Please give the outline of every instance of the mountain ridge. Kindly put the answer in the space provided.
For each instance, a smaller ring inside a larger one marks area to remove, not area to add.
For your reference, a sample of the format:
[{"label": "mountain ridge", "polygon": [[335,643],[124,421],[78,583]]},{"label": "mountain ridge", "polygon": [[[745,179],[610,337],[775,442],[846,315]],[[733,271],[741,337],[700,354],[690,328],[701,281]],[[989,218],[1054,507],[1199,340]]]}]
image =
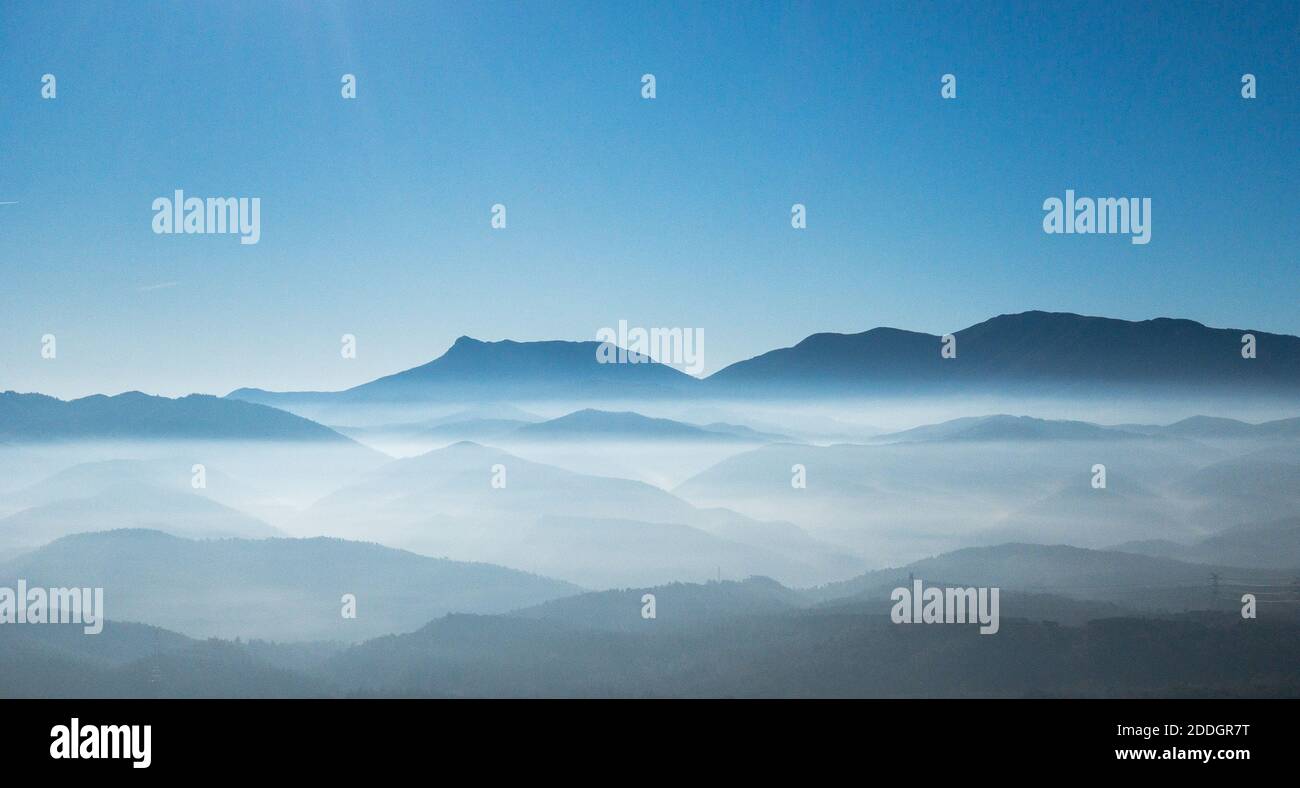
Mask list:
[{"label": "mountain ridge", "polygon": [[[598,341],[486,341],[463,336],[432,361],[340,391],[273,392],[254,388],[238,388],[225,397],[269,404],[284,401],[348,404],[435,400],[462,401],[582,398],[588,400],[676,397],[757,396],[789,393],[839,395],[915,393],[918,386],[940,394],[959,390],[1077,392],[1116,387],[1245,392],[1293,395],[1300,390],[1300,337],[1248,329],[1214,328],[1189,319],[1160,317],[1135,321],[1065,312],[1029,311],[999,315],[954,332],[956,357],[941,357],[942,336],[886,326],[851,334],[824,332],[811,334],[790,347],[777,348],[727,366],[701,379],[634,353],[630,356],[650,363],[602,364],[597,361]],[[1255,336],[1256,358],[1242,358],[1242,336]]]},{"label": "mountain ridge", "polygon": [[111,396],[98,394],[71,400],[63,400],[43,394],[0,391],[0,438],[23,442],[45,442],[75,439],[95,439],[278,440],[361,445],[323,425],[280,409],[256,403],[201,394],[172,398],[150,395],[135,391]]}]

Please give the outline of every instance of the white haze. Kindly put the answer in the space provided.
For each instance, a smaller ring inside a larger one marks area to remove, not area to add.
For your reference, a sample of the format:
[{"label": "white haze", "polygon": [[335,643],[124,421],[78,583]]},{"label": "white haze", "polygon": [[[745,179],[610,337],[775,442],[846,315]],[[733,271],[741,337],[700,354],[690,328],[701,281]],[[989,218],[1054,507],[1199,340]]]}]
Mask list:
[{"label": "white haze", "polygon": [[[1300,438],[1295,433],[1244,437],[1140,435],[1125,428],[1088,439],[1020,436],[897,441],[888,433],[962,417],[1002,414],[1085,421],[1103,425],[1166,424],[1198,414],[1255,422],[1298,415],[1282,405],[1258,405],[1242,412],[1229,402],[1008,400],[963,398],[829,402],[583,402],[455,403],[436,407],[332,408],[330,421],[360,442],[310,443],[175,441],[0,445],[0,562],[69,534],[113,528],[146,528],[194,539],[332,536],[461,561],[489,563],[593,589],[764,576],[805,588],[965,547],[1016,541],[1104,548],[1137,541],[1192,546],[1234,527],[1300,516]],[[617,434],[531,439],[492,422],[533,424],[591,407],[679,421],[680,425],[732,425],[738,432],[688,440]],[[286,621],[318,600],[268,590],[267,611]],[[434,426],[487,423],[491,436],[450,439],[422,435]],[[229,589],[233,605],[257,607],[245,591]],[[1094,465],[1106,466],[1106,488],[1094,488]],[[806,488],[792,486],[795,465],[806,469]],[[194,465],[203,464],[207,487],[194,487]],[[425,609],[417,607],[390,618],[410,622]],[[505,488],[493,487],[496,466],[505,466]],[[206,589],[207,607],[225,591]],[[208,629],[237,634],[238,625]]]}]

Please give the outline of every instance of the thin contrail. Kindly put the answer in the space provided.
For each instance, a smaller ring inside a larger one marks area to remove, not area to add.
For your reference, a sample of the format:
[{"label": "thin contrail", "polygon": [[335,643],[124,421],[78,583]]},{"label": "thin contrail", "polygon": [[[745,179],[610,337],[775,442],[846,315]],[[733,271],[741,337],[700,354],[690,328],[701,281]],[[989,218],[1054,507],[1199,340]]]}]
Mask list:
[{"label": "thin contrail", "polygon": [[140,292],[148,292],[177,286],[180,282],[170,281],[136,288]]}]

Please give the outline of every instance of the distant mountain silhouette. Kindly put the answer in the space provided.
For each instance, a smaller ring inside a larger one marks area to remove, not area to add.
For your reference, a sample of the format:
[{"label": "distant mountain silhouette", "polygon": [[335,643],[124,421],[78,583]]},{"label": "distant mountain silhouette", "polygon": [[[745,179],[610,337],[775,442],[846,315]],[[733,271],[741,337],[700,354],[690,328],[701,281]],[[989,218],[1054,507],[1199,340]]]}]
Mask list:
[{"label": "distant mountain silhouette", "polygon": [[192,490],[182,491],[143,484],[127,484],[122,486],[35,506],[0,519],[0,547],[36,547],[71,534],[92,531],[107,531],[125,528],[152,528],[188,538],[221,538],[232,537],[261,538],[284,535],[280,531],[257,519],[221,504]]},{"label": "distant mountain silhouette", "polygon": [[488,343],[462,335],[439,359],[341,392],[272,392],[245,388],[229,393],[228,398],[271,404],[290,402],[313,404],[418,402],[422,401],[473,402],[511,400],[515,401],[581,398],[594,400],[636,397],[679,397],[699,385],[698,379],[634,353],[628,355],[641,363],[599,363],[596,352],[602,343],[559,341],[519,342],[507,340]]},{"label": "distant mountain silhouette", "polygon": [[1300,437],[1300,418],[1281,419],[1255,424],[1228,418],[1197,415],[1165,426],[1143,425],[1122,425],[1117,428],[1147,434],[1169,435],[1199,439],[1234,439],[1238,438],[1257,439],[1292,439]]},{"label": "distant mountain silhouette", "polygon": [[414,426],[430,428],[473,421],[485,421],[494,420],[524,423],[532,423],[546,420],[541,416],[503,402],[495,402],[462,409],[439,417],[428,419]]},{"label": "distant mountain silhouette", "polygon": [[[793,592],[754,582],[661,587],[659,610],[684,612],[684,618],[641,619],[639,598],[617,592],[580,598],[540,615],[450,615],[409,634],[380,637],[349,648],[336,643],[279,644],[263,641],[195,640],[155,627],[109,620],[100,636],[85,637],[76,625],[0,627],[0,697],[116,698],[267,697],[958,697],[1023,696],[1296,697],[1300,692],[1291,668],[1300,657],[1300,629],[1293,620],[1261,621],[1243,626],[1238,612],[1196,612],[1140,618],[1114,605],[1015,592],[1002,594],[1002,622],[998,637],[980,637],[974,625],[912,627],[891,624],[880,599],[844,600],[813,608],[781,609],[780,594]],[[757,585],[751,602],[744,594]]]},{"label": "distant mountain silhouette", "polygon": [[1192,562],[1250,567],[1255,568],[1300,569],[1300,517],[1292,517],[1280,520],[1237,525],[1193,544],[1187,545],[1166,540],[1152,540],[1130,541],[1114,546],[1113,550]]},{"label": "distant mountain silhouette", "polygon": [[[338,653],[325,664],[333,679],[364,694],[562,697],[595,696],[860,696],[1119,695],[1293,694],[1298,689],[1290,671],[1300,647],[1294,610],[1280,604],[1263,609],[1259,621],[1243,628],[1236,594],[1212,594],[1208,567],[1120,553],[1010,544],[977,550],[964,550],[802,592],[756,577],[741,583],[684,584],[583,594],[502,616],[447,616],[411,633],[370,641]],[[973,625],[912,627],[890,623],[891,589],[908,583],[910,571],[927,585],[999,586],[1001,622],[997,637],[982,637]],[[1269,586],[1284,574],[1233,570],[1233,582]],[[640,616],[643,592],[656,594],[656,619]],[[1135,608],[1159,614],[1140,618]]]},{"label": "distant mountain silhouette", "polygon": [[0,393],[0,438],[18,442],[94,440],[227,440],[340,443],[353,443],[349,439],[322,425],[280,410],[252,403],[196,394],[174,399],[131,392],[113,396],[98,395],[67,401],[39,394],[23,394],[9,391]]},{"label": "distant mountain silhouette", "polygon": [[[97,637],[86,637],[74,626],[0,627],[0,697],[284,697],[309,696],[484,697],[784,697],[1296,696],[1300,691],[1293,674],[1300,650],[1300,624],[1292,605],[1263,605],[1258,621],[1242,623],[1237,592],[1243,583],[1276,584],[1285,573],[1233,573],[1217,597],[1208,587],[1208,567],[1111,552],[1009,544],[980,550],[965,550],[815,589],[792,589],[760,576],[740,582],[681,583],[568,596],[499,615],[447,614],[407,633],[381,636],[359,644],[195,641],[165,630],[111,620]],[[890,623],[891,588],[907,583],[909,570],[925,583],[1000,586],[1000,628],[997,637],[981,636],[976,625],[909,626]],[[642,618],[644,593],[655,594],[656,617]],[[1024,587],[1052,587],[1053,593],[1028,592]]]},{"label": "distant mountain silhouette", "polygon": [[87,638],[79,624],[0,627],[0,690],[0,698],[198,698],[318,697],[330,693],[329,685],[321,679],[269,663],[260,656],[275,652],[265,643],[238,643],[216,640],[196,641],[166,629],[110,619],[98,635]]},{"label": "distant mountain silhouette", "polygon": [[[809,590],[810,596],[829,600],[866,596],[883,600],[888,599],[888,591],[910,575],[930,585],[978,586],[1061,595],[1077,599],[1117,602],[1131,608],[1150,610],[1196,608],[1230,610],[1239,606],[1239,600],[1228,593],[1214,598],[1210,578],[1211,567],[1168,558],[1111,550],[1093,550],[1069,546],[1008,543],[986,547],[966,548],[916,561],[899,568],[871,571],[853,579]],[[1285,572],[1267,569],[1218,568],[1244,588],[1266,589],[1289,579]]]},{"label": "distant mountain silhouette", "polygon": [[759,442],[796,442],[794,438],[783,434],[758,430],[748,426],[723,422],[711,422],[700,425],[700,429],[711,432],[720,433]]},{"label": "distant mountain silhouette", "polygon": [[509,419],[473,419],[467,421],[442,424],[420,432],[419,436],[432,440],[452,442],[467,441],[483,441],[513,434],[520,428],[526,426],[531,422]]},{"label": "distant mountain silhouette", "polygon": [[[1300,570],[1300,517],[1291,517],[1285,519],[1260,523],[1248,523],[1235,526],[1204,540],[1195,547],[1195,552],[1189,556],[1183,556],[1183,560],[1198,560],[1206,563]],[[1292,592],[1300,592],[1300,587],[1292,580]]]},{"label": "distant mountain silhouette", "polygon": [[[806,445],[771,443],[733,454],[672,488],[676,495],[698,506],[721,506],[755,518],[791,521],[817,538],[842,544],[884,566],[946,549],[996,541],[1064,541],[1092,548],[1150,536],[1185,538],[1206,534],[1209,526],[1181,523],[1178,530],[1154,534],[1141,532],[1136,526],[1155,528],[1161,523],[1148,516],[1153,507],[1176,519],[1186,511],[1165,497],[1165,488],[1225,454],[1183,438],[1140,435],[1084,423],[998,417],[954,421],[909,433],[863,444]],[[1005,519],[1042,501],[1058,516],[1042,538]],[[1105,492],[1092,488],[1091,469],[1099,462],[1112,471]],[[1210,503],[1223,499],[1219,483],[1201,484],[1194,500]],[[1127,531],[1094,533],[1095,527],[1071,526],[1073,518]],[[791,486],[796,466],[807,476],[805,488]],[[1277,508],[1274,496],[1260,499],[1279,516],[1292,509]],[[1154,497],[1141,494],[1142,489],[1154,491]]]},{"label": "distant mountain silhouette", "polygon": [[[643,632],[653,627],[679,627],[727,619],[733,616],[784,612],[808,605],[803,594],[766,577],[754,576],[741,581],[710,582],[699,584],[677,582],[660,586],[591,592],[565,597],[511,613],[518,617],[553,621],[570,627],[617,631]],[[640,614],[643,596],[648,593],[656,598],[656,619],[645,619]],[[663,619],[659,618],[659,609],[663,609]]]},{"label": "distant mountain silhouette", "polygon": [[64,468],[34,484],[0,497],[0,515],[68,500],[86,498],[126,488],[150,487],[165,492],[205,496],[229,507],[241,510],[260,493],[247,485],[232,478],[216,467],[205,467],[207,485],[199,490],[192,487],[192,467],[201,460],[194,455],[161,459],[119,459],[84,462]]},{"label": "distant mountain silhouette", "polygon": [[[772,351],[722,369],[705,380],[709,394],[750,395],[796,392],[835,395],[931,391],[938,393],[965,390],[1000,392],[1085,393],[1101,387],[1153,388],[1295,395],[1300,385],[1300,338],[1245,329],[1215,329],[1190,320],[1162,318],[1137,322],[1065,313],[1031,312],[1003,315],[955,332],[956,358],[942,359],[940,336],[881,327],[857,334],[814,334],[792,347]],[[1257,358],[1242,359],[1242,337],[1247,332],[1256,337]]]},{"label": "distant mountain silhouette", "polygon": [[1300,444],[1282,442],[1262,449],[1215,462],[1177,480],[1172,489],[1186,502],[1197,505],[1192,517],[1198,523],[1217,532],[1227,526],[1244,523],[1272,521],[1291,514],[1300,513]]},{"label": "distant mountain silhouette", "polygon": [[395,424],[372,427],[334,427],[337,431],[364,444],[383,450],[385,445],[408,443],[414,443],[431,449],[437,446],[462,441],[485,442],[507,435],[532,422],[513,419],[472,418],[462,421],[439,423],[435,426],[425,426],[418,423]]},{"label": "distant mountain silhouette", "polygon": [[[141,621],[198,637],[251,637],[281,640],[354,640],[413,629],[432,618],[451,612],[497,613],[574,593],[581,590],[570,584],[493,565],[431,558],[374,544],[325,538],[190,540],[151,530],[119,530],[72,535],[0,564],[0,584],[10,587],[21,577],[33,587],[102,587],[109,618]],[[341,617],[341,595],[355,594],[358,613],[353,620]]]},{"label": "distant mountain silhouette", "polygon": [[1267,431],[1258,429],[1265,425],[1255,425],[1228,418],[1204,416],[1193,416],[1159,429],[1158,432],[1196,438],[1217,437],[1232,437],[1255,436]]},{"label": "distant mountain silhouette", "polygon": [[[941,359],[941,336],[885,327],[854,334],[818,333],[790,346],[729,365],[702,381],[634,353],[646,363],[604,364],[597,362],[598,341],[486,342],[461,336],[443,356],[428,363],[340,392],[276,392],[241,387],[226,397],[284,407],[394,403],[562,400],[590,402],[662,398],[764,397],[788,394],[829,396],[976,391],[997,393],[1088,394],[1100,389],[1175,390],[1182,392],[1237,393],[1295,396],[1300,387],[1300,338],[1248,329],[1214,329],[1192,320],[1166,318],[1137,321],[1038,311],[1002,315],[955,332],[957,357]],[[1256,339],[1256,359],[1241,358],[1242,336],[1250,332]]]},{"label": "distant mountain silhouette", "polygon": [[591,409],[583,409],[555,419],[523,426],[513,431],[509,438],[516,440],[663,440],[729,442],[759,442],[736,433],[704,428],[668,419],[648,417],[635,412],[614,412]]},{"label": "distant mountain silhouette", "polygon": [[[707,579],[722,571],[729,577],[763,574],[797,583],[814,577],[845,576],[860,564],[849,556],[814,540],[789,523],[764,522],[721,509],[699,509],[657,487],[639,481],[578,473],[525,459],[498,449],[462,442],[414,457],[396,460],[316,502],[298,517],[299,531],[309,528],[336,536],[373,539],[430,555],[447,555],[525,569],[595,588],[660,583],[675,579]],[[491,482],[494,466],[506,473],[504,486],[495,489]]]},{"label": "distant mountain silhouette", "polygon": [[1036,501],[1020,506],[996,522],[983,536],[984,540],[1004,541],[1011,540],[1044,544],[1071,544],[1079,547],[1100,548],[1118,541],[1160,537],[1171,534],[1186,536],[1193,530],[1181,523],[1177,506],[1157,490],[1123,475],[1110,479],[1104,495],[1087,484],[1068,484]]},{"label": "distant mountain silhouette", "polygon": [[1026,440],[1095,440],[1140,439],[1146,437],[1140,434],[1079,421],[1051,420],[1023,416],[994,415],[990,416],[960,418],[932,425],[927,425],[899,432],[876,436],[873,441],[887,442],[965,440],[973,441]]}]

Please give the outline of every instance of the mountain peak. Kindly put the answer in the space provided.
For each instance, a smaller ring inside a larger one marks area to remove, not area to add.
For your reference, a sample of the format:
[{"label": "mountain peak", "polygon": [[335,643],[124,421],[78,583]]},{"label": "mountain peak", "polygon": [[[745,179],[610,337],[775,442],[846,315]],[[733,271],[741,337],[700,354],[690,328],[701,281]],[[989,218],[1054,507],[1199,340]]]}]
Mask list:
[{"label": "mountain peak", "polygon": [[1248,359],[1242,355],[1244,329],[1211,328],[1192,320],[1162,317],[1140,321],[1035,310],[998,316],[954,332],[953,354],[941,355],[942,340],[939,336],[882,327],[855,334],[813,334],[793,347],[772,351],[722,369],[708,380],[714,392],[731,385],[738,396],[804,393],[825,396],[969,392],[1078,395],[1088,391],[1125,389],[1133,393],[1158,390],[1197,393],[1292,395],[1300,383],[1300,338],[1254,331],[1258,355]]},{"label": "mountain peak", "polygon": [[667,365],[656,363],[602,363],[598,355],[599,342],[551,340],[522,342],[513,340],[485,341],[461,335],[443,355],[427,363],[370,382],[341,393],[349,401],[413,401],[434,399],[446,401],[478,402],[483,401],[674,396],[700,381]]},{"label": "mountain peak", "polygon": [[597,341],[485,341],[462,334],[443,355],[424,364],[339,392],[274,393],[240,389],[229,396],[261,403],[357,404],[434,401],[442,403],[558,401],[587,404],[702,395],[731,397],[933,395],[977,392],[998,395],[1086,396],[1101,392],[1146,396],[1153,393],[1292,396],[1300,385],[1300,337],[1256,331],[1257,357],[1242,357],[1243,329],[1212,328],[1190,319],[1160,317],[1139,321],[1040,310],[1001,314],[955,332],[955,354],[941,355],[943,340],[937,335],[891,327],[878,327],[857,333],[813,333],[791,347],[779,348],[731,365],[702,380],[662,363],[602,363]]}]

